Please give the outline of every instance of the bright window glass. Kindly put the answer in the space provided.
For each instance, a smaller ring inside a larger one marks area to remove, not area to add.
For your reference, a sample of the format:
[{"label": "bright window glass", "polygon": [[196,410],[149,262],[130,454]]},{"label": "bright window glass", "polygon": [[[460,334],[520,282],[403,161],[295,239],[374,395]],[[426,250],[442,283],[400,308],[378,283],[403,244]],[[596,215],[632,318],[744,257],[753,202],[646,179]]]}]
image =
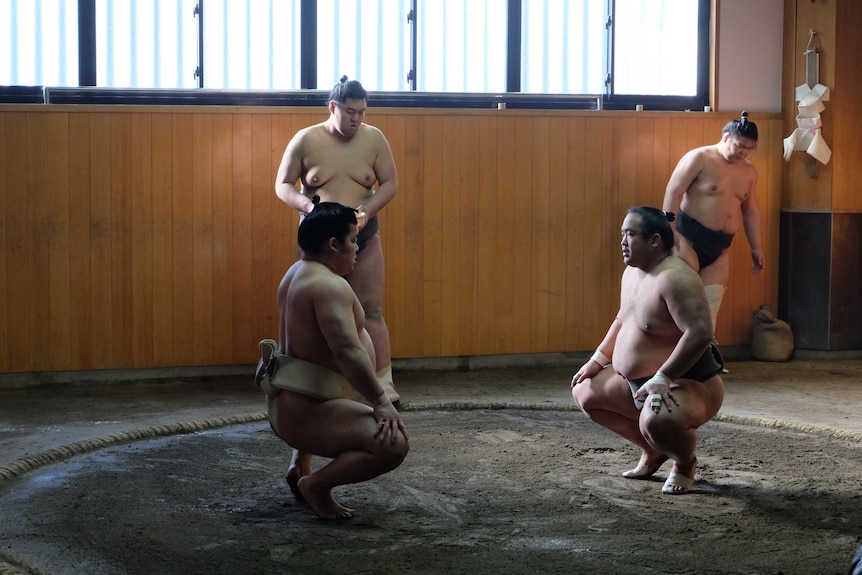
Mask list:
[{"label": "bright window glass", "polygon": [[604,90],[606,41],[605,20],[607,12],[605,0],[526,0],[522,5],[521,91],[531,93],[577,94],[601,94]]},{"label": "bright window glass", "polygon": [[[605,91],[604,79],[611,71],[613,95],[695,96],[698,84],[698,35],[708,31],[698,29],[701,0],[615,0],[613,67],[606,69],[609,49],[605,23],[608,0],[522,0],[520,91],[528,93],[598,94]],[[198,20],[195,16],[196,0],[96,0],[97,85],[102,87],[192,89],[198,87]],[[300,89],[302,0],[204,0],[204,88],[280,90]],[[449,92],[504,93],[507,85],[508,0],[418,0],[416,88],[422,92]],[[317,86],[325,91],[344,75],[360,80],[371,91],[409,91],[412,54],[411,0],[317,0]],[[0,0],[0,85],[76,86],[78,82],[78,0]]]},{"label": "bright window glass", "polygon": [[614,63],[614,94],[621,94],[694,96],[697,92],[698,3],[691,0],[616,0]]},{"label": "bright window glass", "polygon": [[317,86],[321,89],[330,89],[343,76],[360,81],[365,89],[372,91],[401,91],[409,89],[407,78],[410,66],[411,35],[407,17],[411,7],[411,0],[317,0],[317,31]]},{"label": "bright window glass", "polygon": [[279,89],[300,89],[299,43],[300,37],[300,0],[206,0],[204,18],[204,87],[218,89],[252,89],[256,90]]},{"label": "bright window glass", "polygon": [[506,91],[507,17],[507,0],[427,0],[419,3],[418,13],[417,86],[418,91],[463,93],[470,92],[502,92]]},{"label": "bright window glass", "polygon": [[55,86],[78,86],[78,0],[0,0],[0,85]]},{"label": "bright window glass", "polygon": [[198,87],[195,72],[197,65],[197,21],[194,16],[195,0],[96,0],[96,35],[97,85],[103,87],[128,88],[160,88],[177,89]]}]

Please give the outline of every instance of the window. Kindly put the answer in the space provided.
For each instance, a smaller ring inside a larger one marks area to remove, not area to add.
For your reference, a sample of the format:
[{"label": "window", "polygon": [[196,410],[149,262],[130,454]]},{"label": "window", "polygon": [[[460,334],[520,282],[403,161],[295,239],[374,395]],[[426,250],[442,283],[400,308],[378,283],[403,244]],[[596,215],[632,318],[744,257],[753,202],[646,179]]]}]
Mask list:
[{"label": "window", "polygon": [[431,2],[420,2],[418,11],[417,90],[425,92],[506,92],[506,0],[436,0]]},{"label": "window", "polygon": [[45,85],[74,86],[78,84],[78,37],[77,0],[0,0],[0,85],[20,86],[25,85],[37,86]]},{"label": "window", "polygon": [[156,1],[146,0],[96,0],[96,40],[97,86],[127,88],[195,88],[197,84],[194,74],[197,63],[197,30],[194,18],[195,0]]},{"label": "window", "polygon": [[616,0],[616,8],[613,84],[615,94],[674,95],[693,96],[697,93],[698,47],[698,3],[690,0]]},{"label": "window", "polygon": [[601,94],[604,90],[606,41],[605,23],[607,12],[604,0],[542,0],[524,2],[522,8],[521,91],[533,93]]},{"label": "window", "polygon": [[204,56],[204,87],[218,89],[284,90],[298,88],[300,84],[299,39],[301,33],[300,0],[206,0],[203,20]]},{"label": "window", "polygon": [[360,80],[366,89],[376,91],[403,91],[409,89],[407,77],[410,53],[410,31],[407,19],[411,4],[411,0],[317,0],[317,87],[328,90],[336,84],[343,75]]},{"label": "window", "polygon": [[[527,102],[568,105],[574,96],[602,95],[607,108],[632,108],[634,103],[649,103],[651,109],[685,109],[707,104],[709,56],[709,0],[0,0],[0,35],[0,83],[75,87],[78,68],[99,87],[183,90],[198,88],[270,91],[259,98],[312,99],[329,90],[343,75],[360,80],[369,91],[381,93],[393,106],[408,101],[463,101],[519,94],[508,101]],[[77,60],[77,30],[81,32],[91,51]],[[412,92],[428,93],[426,99],[407,97]],[[182,96],[187,104],[202,96]],[[303,88],[314,92],[290,94]],[[139,97],[162,98],[151,93]]]}]

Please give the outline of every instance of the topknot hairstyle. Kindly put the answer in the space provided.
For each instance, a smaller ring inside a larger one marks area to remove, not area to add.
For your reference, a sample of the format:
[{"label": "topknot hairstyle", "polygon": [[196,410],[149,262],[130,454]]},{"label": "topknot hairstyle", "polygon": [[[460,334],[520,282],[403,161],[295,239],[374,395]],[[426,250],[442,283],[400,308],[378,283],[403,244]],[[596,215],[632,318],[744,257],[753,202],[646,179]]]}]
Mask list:
[{"label": "topknot hairstyle", "polygon": [[727,133],[733,136],[738,136],[756,141],[758,140],[758,132],[756,124],[748,119],[748,111],[742,111],[740,119],[728,122],[723,129],[723,133]]},{"label": "topknot hairstyle", "polygon": [[303,252],[310,254],[316,254],[321,251],[329,239],[333,237],[340,241],[345,241],[351,230],[351,224],[357,224],[356,212],[354,209],[335,202],[320,202],[319,195],[313,195],[312,200],[314,207],[310,213],[303,218],[298,231],[298,243]]},{"label": "topknot hairstyle", "polygon": [[670,223],[676,220],[676,215],[672,212],[665,212],[650,206],[637,206],[631,208],[626,212],[629,214],[635,214],[641,217],[643,235],[648,238],[654,234],[659,234],[661,238],[663,246],[667,252],[671,252],[674,245],[674,236]]},{"label": "topknot hairstyle", "polygon": [[335,102],[339,104],[343,104],[348,100],[363,100],[367,99],[367,92],[358,80],[349,80],[346,75],[341,77],[339,83],[334,86],[329,97],[329,102]]}]

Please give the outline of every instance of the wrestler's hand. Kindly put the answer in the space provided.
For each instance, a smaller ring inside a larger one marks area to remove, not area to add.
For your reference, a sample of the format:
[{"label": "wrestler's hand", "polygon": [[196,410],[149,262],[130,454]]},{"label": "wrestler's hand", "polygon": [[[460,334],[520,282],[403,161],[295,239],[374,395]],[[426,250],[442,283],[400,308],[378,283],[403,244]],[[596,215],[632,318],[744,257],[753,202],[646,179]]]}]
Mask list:
[{"label": "wrestler's hand", "polygon": [[756,249],[751,252],[753,264],[752,271],[755,274],[759,274],[764,268],[765,259],[762,250]]},{"label": "wrestler's hand", "polygon": [[646,398],[646,404],[655,413],[659,413],[662,405],[666,405],[668,412],[672,412],[671,405],[679,406],[678,401],[672,393],[670,387],[671,380],[660,371],[638,389],[632,397],[636,400],[642,398]]},{"label": "wrestler's hand", "polygon": [[389,436],[391,443],[395,443],[397,436],[396,432],[399,431],[407,439],[408,435],[402,419],[400,415],[392,403],[387,401],[385,404],[379,405],[373,407],[373,414],[378,424],[379,428],[377,436],[382,444]]},{"label": "wrestler's hand", "polygon": [[357,218],[357,228],[360,232],[364,228],[367,222],[368,218],[367,209],[362,204],[356,208],[357,212],[356,216]]},{"label": "wrestler's hand", "polygon": [[592,378],[601,371],[604,367],[594,360],[590,359],[583,365],[573,377],[571,383],[571,388],[587,379]]}]

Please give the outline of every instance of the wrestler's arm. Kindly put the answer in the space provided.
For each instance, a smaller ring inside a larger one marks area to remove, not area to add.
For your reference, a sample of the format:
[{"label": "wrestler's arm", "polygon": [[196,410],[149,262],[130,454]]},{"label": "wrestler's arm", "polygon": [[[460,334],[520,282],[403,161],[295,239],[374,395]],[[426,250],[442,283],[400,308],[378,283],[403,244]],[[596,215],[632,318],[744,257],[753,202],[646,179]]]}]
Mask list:
[{"label": "wrestler's arm", "polygon": [[666,276],[662,284],[662,294],[670,316],[682,334],[672,352],[658,370],[672,380],[678,379],[696,363],[712,340],[713,336],[712,321],[706,296],[700,277],[691,268],[684,268]]},{"label": "wrestler's arm", "polygon": [[688,152],[681,158],[668,181],[663,202],[663,211],[668,212],[678,213],[684,196],[701,171],[700,150],[696,149]]},{"label": "wrestler's arm", "polygon": [[407,439],[408,435],[401,416],[386,395],[376,376],[370,356],[360,342],[354,310],[354,305],[361,308],[352,289],[344,278],[333,275],[331,279],[323,283],[320,291],[314,299],[314,309],[321,330],[339,368],[350,384],[365,398],[372,404],[374,418],[381,426],[378,437],[381,442],[388,436],[393,444],[397,439],[397,430]]},{"label": "wrestler's arm", "polygon": [[308,129],[303,129],[294,136],[287,145],[278,169],[275,182],[276,195],[289,206],[304,214],[310,213],[314,205],[311,199],[300,192],[296,187],[296,183],[302,175],[302,144]]},{"label": "wrestler's arm", "polygon": [[321,283],[319,289],[314,298],[314,309],[318,324],[339,369],[353,387],[364,397],[372,402],[385,392],[377,379],[371,359],[360,341],[354,311],[356,297],[349,284],[343,278],[334,275],[331,279]]},{"label": "wrestler's arm", "polygon": [[277,302],[279,313],[279,320],[278,337],[280,352],[286,354],[288,349],[287,332],[287,296],[289,284],[289,279],[293,266],[285,274],[280,282],[277,292]]},{"label": "wrestler's arm", "polygon": [[760,211],[755,196],[755,192],[757,184],[757,173],[753,166],[751,168],[753,175],[750,185],[750,189],[748,194],[741,204],[741,212],[744,230],[750,246],[754,273],[758,273],[764,268],[765,262],[764,254],[762,249],[761,230],[761,220]]},{"label": "wrestler's arm", "polygon": [[596,351],[591,358],[587,360],[576,373],[573,377],[571,383],[571,388],[585,380],[593,377],[599,373],[605,366],[606,362],[596,358],[604,355],[610,361],[613,355],[613,351],[616,338],[621,326],[619,320],[615,318],[602,342],[596,349]]},{"label": "wrestler's arm", "polygon": [[[571,383],[572,387],[585,380],[593,377],[597,374],[604,368],[605,364],[603,359],[599,359],[602,355],[611,360],[614,352],[616,339],[622,325],[620,319],[624,305],[621,305],[617,315],[611,323],[605,336],[593,355],[576,373],[573,377]],[[628,268],[627,268],[623,275],[623,284],[622,293],[627,293],[625,286],[625,278]],[[623,296],[623,302],[626,302]]]},{"label": "wrestler's arm", "polygon": [[368,218],[375,217],[395,196],[398,188],[397,171],[393,155],[389,143],[381,131],[375,127],[368,126],[373,131],[376,153],[373,169],[377,179],[378,186],[376,192],[364,205]]}]

